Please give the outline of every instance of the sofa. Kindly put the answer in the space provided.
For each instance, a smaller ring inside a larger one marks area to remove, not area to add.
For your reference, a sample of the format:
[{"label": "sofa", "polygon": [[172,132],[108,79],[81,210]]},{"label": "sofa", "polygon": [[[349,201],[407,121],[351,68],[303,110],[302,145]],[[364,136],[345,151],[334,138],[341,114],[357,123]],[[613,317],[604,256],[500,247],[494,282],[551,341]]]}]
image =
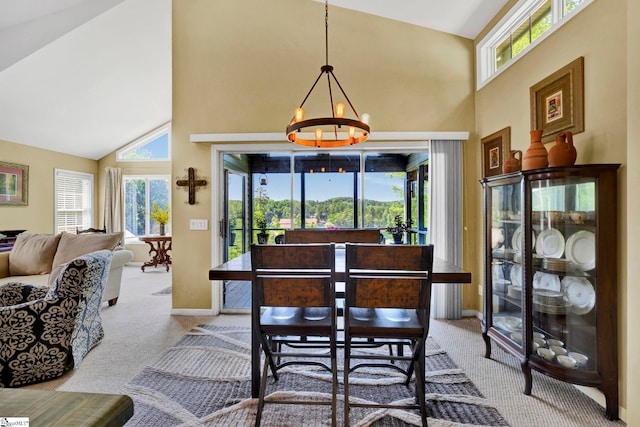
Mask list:
[{"label": "sofa", "polygon": [[124,265],[133,260],[133,252],[118,247],[122,239],[122,233],[100,234],[73,234],[64,232],[56,235],[46,234],[33,234],[23,233],[19,234],[11,251],[7,252],[0,252],[0,285],[11,282],[22,282],[37,286],[49,286],[56,277],[62,265],[82,255],[100,250],[112,250],[112,259],[102,300],[112,306],[116,304],[119,296]]},{"label": "sofa", "polygon": [[0,286],[0,387],[16,387],[56,378],[72,367],[78,367],[86,354],[102,340],[104,336],[100,313],[102,298],[112,258],[112,250],[102,250],[80,256],[61,266],[58,273],[50,286],[44,287],[18,282],[12,282]]}]

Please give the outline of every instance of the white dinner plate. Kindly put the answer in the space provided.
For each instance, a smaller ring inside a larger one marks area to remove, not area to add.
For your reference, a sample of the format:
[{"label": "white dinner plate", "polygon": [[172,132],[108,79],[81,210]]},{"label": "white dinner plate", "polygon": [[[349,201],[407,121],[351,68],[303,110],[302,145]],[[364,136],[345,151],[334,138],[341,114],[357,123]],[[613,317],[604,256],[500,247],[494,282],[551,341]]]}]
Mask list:
[{"label": "white dinner plate", "polygon": [[591,284],[587,279],[578,277],[566,276],[562,281],[562,287],[567,299],[571,304],[571,311],[579,315],[583,315],[589,313],[595,305],[596,295],[595,290]]},{"label": "white dinner plate", "polygon": [[595,259],[596,255],[595,246],[595,233],[586,230],[582,230],[573,234],[567,239],[566,246],[566,258],[573,262],[580,270],[585,271],[595,269]]},{"label": "white dinner plate", "polygon": [[510,279],[513,286],[521,288],[522,286],[522,266],[517,264],[513,264],[511,268],[510,275]]},{"label": "white dinner plate", "polygon": [[[512,236],[511,245],[512,243],[512,249],[516,252],[522,252],[524,244],[523,237],[523,226],[518,226],[514,232]],[[532,231],[532,245],[534,250],[536,243],[536,237],[535,232]]]},{"label": "white dinner plate", "polygon": [[557,275],[539,272],[535,272],[533,279],[533,289],[544,289],[554,291],[561,292],[562,288],[560,279]]},{"label": "white dinner plate", "polygon": [[499,328],[509,332],[518,332],[522,331],[522,319],[518,317],[514,316],[510,316],[494,316],[493,325]]},{"label": "white dinner plate", "polygon": [[549,228],[540,232],[537,238],[535,249],[536,253],[545,257],[558,258],[562,257],[565,247],[564,237],[560,231],[554,228]]}]

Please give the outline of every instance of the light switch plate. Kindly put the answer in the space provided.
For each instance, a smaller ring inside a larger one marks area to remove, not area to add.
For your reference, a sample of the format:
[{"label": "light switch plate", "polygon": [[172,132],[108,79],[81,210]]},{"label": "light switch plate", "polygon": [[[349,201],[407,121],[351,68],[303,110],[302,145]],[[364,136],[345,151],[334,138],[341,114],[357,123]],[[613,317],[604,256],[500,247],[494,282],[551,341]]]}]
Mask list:
[{"label": "light switch plate", "polygon": [[208,220],[206,219],[191,219],[190,222],[190,230],[208,230]]}]

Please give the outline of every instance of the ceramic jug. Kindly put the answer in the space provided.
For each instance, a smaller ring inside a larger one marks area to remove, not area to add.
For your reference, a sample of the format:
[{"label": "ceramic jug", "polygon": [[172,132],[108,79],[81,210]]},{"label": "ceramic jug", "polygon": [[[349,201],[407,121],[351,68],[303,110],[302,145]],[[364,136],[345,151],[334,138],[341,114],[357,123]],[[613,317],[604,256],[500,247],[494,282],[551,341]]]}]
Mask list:
[{"label": "ceramic jug", "polygon": [[[522,151],[518,150],[510,150],[509,156],[505,161],[503,165],[503,173],[509,173],[521,170]],[[518,154],[518,157],[515,156]]]},{"label": "ceramic jug", "polygon": [[550,167],[565,166],[570,166],[574,164],[577,157],[577,153],[572,140],[572,134],[569,130],[556,135],[556,144],[549,150],[548,159]]},{"label": "ceramic jug", "polygon": [[525,170],[544,168],[548,166],[548,153],[541,141],[543,130],[530,130],[531,143],[524,155],[522,161],[522,169]]}]

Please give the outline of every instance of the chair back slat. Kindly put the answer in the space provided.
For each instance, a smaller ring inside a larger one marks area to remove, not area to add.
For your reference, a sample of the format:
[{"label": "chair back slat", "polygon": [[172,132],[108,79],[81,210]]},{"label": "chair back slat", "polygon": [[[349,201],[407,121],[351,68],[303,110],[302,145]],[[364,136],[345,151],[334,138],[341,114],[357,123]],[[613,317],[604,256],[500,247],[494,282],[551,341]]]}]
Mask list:
[{"label": "chair back slat", "polygon": [[292,245],[284,244],[280,245],[253,245],[251,249],[253,275],[252,288],[252,298],[258,306],[305,307],[331,307],[335,305],[334,287],[335,267],[335,252],[334,245],[326,244]]},{"label": "chair back slat", "polygon": [[348,242],[357,243],[379,243],[381,234],[379,230],[375,229],[342,229],[338,230],[316,229],[302,229],[300,230],[285,230],[285,243],[289,244],[296,243],[344,243]]},{"label": "chair back slat", "polygon": [[433,245],[384,245],[346,244],[346,268],[347,272],[346,293],[346,303],[348,307],[375,308],[396,308],[425,310],[429,305],[431,293],[431,273],[433,262]]}]

